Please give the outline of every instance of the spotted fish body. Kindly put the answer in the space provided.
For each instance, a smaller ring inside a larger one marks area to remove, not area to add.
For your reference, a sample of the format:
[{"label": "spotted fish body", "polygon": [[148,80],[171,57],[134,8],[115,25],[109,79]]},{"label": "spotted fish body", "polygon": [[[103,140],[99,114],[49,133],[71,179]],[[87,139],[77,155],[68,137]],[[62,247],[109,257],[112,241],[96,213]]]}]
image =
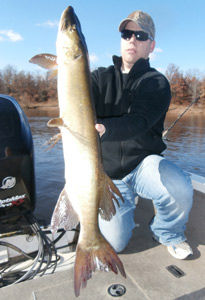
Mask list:
[{"label": "spotted fish body", "polygon": [[[76,252],[76,256],[74,270],[74,287],[76,296],[80,295],[80,288],[85,287],[88,279],[92,277],[92,273],[97,270],[112,271],[117,274],[119,269],[120,273],[125,277],[125,272],[122,263],[114,250],[101,234],[98,224],[98,214],[100,213],[102,218],[109,221],[115,213],[115,208],[114,201],[119,205],[115,195],[121,196],[117,188],[103,170],[100,148],[99,137],[95,127],[95,115],[92,97],[89,65],[87,48],[85,39],[82,33],[80,23],[72,7],[68,7],[62,14],[60,22],[56,45],[58,70],[58,97],[60,113],[60,117],[49,121],[48,125],[59,127],[62,139],[65,167],[65,186],[60,195],[53,214],[51,224],[54,231],[63,226],[67,230],[76,226],[80,221],[80,233]],[[52,58],[46,54],[34,58],[32,62],[42,65],[46,55],[51,60],[53,69],[53,62],[56,57]]]}]

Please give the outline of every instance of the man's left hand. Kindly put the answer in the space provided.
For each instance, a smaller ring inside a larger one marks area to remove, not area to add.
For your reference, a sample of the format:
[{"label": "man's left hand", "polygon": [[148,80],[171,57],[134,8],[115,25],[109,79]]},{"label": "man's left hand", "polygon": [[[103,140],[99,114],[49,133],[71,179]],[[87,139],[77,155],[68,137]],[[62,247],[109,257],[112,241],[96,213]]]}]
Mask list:
[{"label": "man's left hand", "polygon": [[95,127],[98,132],[100,136],[101,138],[104,133],[105,133],[106,129],[104,125],[102,124],[96,124]]}]

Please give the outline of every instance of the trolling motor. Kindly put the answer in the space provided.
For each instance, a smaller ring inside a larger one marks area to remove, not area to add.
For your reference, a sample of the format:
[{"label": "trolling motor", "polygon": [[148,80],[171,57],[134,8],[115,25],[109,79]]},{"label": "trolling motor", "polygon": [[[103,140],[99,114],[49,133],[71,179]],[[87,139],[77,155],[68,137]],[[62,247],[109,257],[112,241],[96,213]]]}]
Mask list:
[{"label": "trolling motor", "polygon": [[33,144],[32,136],[29,124],[23,111],[17,101],[12,97],[5,95],[0,95],[0,234],[7,232],[16,230],[19,225],[23,222],[25,222],[24,217],[25,213],[29,211],[33,211],[35,207],[35,190],[34,167]]}]

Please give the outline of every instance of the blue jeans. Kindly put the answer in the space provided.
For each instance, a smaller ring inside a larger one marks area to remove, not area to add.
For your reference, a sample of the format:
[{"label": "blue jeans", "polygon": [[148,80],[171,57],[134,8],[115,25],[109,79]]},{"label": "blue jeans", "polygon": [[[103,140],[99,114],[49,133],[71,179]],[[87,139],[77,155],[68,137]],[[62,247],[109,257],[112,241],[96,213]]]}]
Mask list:
[{"label": "blue jeans", "polygon": [[193,201],[193,190],[190,177],[187,173],[185,173],[172,162],[158,155],[150,155],[143,160],[133,171],[121,180],[113,180],[120,191],[124,199],[124,204],[119,198],[120,207],[116,207],[116,214],[111,221],[103,221],[99,215],[99,226],[102,233],[117,252],[122,251],[128,243],[132,235],[132,232],[135,227],[134,217],[135,203],[135,197],[138,195],[143,198],[152,200],[157,212],[150,225],[150,229],[159,242],[167,246],[177,244],[186,240],[184,233]]}]

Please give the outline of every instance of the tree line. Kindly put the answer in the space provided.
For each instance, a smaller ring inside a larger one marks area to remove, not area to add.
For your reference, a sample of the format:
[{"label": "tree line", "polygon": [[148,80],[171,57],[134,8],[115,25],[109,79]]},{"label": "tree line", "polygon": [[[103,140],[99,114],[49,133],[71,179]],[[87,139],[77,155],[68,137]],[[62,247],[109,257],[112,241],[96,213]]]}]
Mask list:
[{"label": "tree line", "polygon": [[[205,93],[205,75],[200,73],[197,69],[188,71],[185,75],[184,75],[182,71],[180,71],[179,67],[173,64],[170,64],[167,69],[165,74],[168,79],[170,83],[172,95],[172,103],[174,103],[180,105],[187,105],[189,104],[195,99],[201,95]],[[203,97],[196,105],[200,106],[201,107],[205,107],[205,98]]]},{"label": "tree line", "polygon": [[57,105],[57,79],[55,78],[49,79],[46,72],[45,74],[25,72],[23,71],[18,72],[14,67],[9,65],[4,69],[0,71],[0,93],[9,95],[15,98],[23,108],[29,108],[40,105],[38,103],[51,102],[50,105]]},{"label": "tree line", "polygon": [[[21,71],[17,71],[14,67],[9,65],[4,69],[0,71],[0,93],[9,95],[15,98],[19,102],[22,107],[29,108],[44,103],[49,102],[49,105],[58,106],[57,95],[57,78],[49,79],[47,73],[43,75],[39,73],[33,73]],[[165,74],[170,83],[172,94],[172,103],[178,105],[187,105],[193,101],[197,97],[205,92],[205,75],[200,73],[198,70],[191,70],[185,74],[174,64],[170,64],[167,68]],[[196,105],[200,106],[200,108],[205,108],[205,102],[203,97]]]}]

